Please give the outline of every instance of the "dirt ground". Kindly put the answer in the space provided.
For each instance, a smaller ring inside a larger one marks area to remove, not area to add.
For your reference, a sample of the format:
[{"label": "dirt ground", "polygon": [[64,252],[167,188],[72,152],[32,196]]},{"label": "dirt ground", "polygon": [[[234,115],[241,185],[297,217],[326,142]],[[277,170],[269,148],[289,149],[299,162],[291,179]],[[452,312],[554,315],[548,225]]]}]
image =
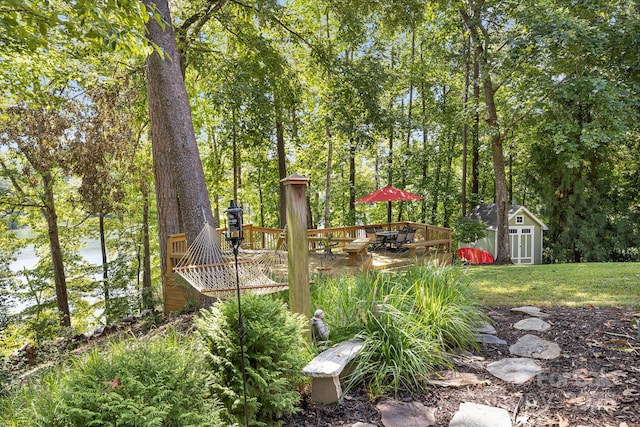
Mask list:
[{"label": "dirt ground", "polygon": [[[474,373],[484,381],[480,384],[451,388],[429,386],[426,394],[418,396],[398,396],[403,401],[416,400],[436,410],[437,426],[447,426],[462,402],[473,402],[504,408],[511,414],[514,426],[608,426],[623,427],[640,426],[640,345],[638,326],[640,312],[625,308],[597,308],[589,306],[580,308],[545,308],[550,317],[543,319],[553,326],[545,332],[533,332],[539,337],[559,344],[562,354],[558,359],[537,361],[543,368],[543,372],[522,385],[507,383],[489,374],[485,368],[487,364],[510,356],[508,345],[485,345],[470,358],[455,360],[458,371]],[[348,396],[338,405],[318,405],[310,402],[308,393],[304,393],[301,412],[286,420],[284,427],[350,426],[360,421],[382,426],[376,403],[369,400],[364,389],[356,393]],[[495,322],[498,337],[512,344],[521,336],[530,332],[514,329],[513,324],[528,316],[513,313],[507,308],[493,308],[487,312]]]}]

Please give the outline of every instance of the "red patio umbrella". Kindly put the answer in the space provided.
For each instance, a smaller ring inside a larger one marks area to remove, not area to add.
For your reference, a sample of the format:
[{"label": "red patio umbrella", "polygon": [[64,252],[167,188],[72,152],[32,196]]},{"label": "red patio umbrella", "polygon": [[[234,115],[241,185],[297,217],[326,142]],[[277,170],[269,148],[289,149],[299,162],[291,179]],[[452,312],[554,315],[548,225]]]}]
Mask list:
[{"label": "red patio umbrella", "polygon": [[363,197],[354,203],[379,202],[405,201],[408,200],[422,200],[423,197],[397,188],[392,186],[386,186]]},{"label": "red patio umbrella", "polygon": [[423,197],[392,186],[387,186],[372,192],[356,201],[355,203],[380,202],[388,202],[388,222],[391,223],[391,202],[396,201],[423,200]]}]

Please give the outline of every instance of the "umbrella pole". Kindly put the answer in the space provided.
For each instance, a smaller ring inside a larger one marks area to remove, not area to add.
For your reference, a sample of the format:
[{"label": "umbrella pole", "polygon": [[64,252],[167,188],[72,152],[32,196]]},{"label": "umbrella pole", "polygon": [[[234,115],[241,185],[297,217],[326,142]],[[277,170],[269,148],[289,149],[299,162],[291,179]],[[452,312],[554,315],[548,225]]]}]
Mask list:
[{"label": "umbrella pole", "polygon": [[390,227],[392,216],[392,208],[391,201],[388,201],[387,204],[388,204],[387,209],[387,216],[388,228],[390,231]]}]

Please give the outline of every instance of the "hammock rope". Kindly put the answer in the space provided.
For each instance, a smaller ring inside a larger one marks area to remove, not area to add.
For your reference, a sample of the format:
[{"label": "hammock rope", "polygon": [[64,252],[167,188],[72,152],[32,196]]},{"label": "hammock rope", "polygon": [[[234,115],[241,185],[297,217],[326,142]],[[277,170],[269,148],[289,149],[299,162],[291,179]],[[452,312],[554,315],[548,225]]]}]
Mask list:
[{"label": "hammock rope", "polygon": [[229,243],[225,240],[221,241],[216,230],[207,223],[203,228],[174,268],[174,272],[180,276],[201,293],[219,298],[227,298],[235,296],[237,285],[243,293],[264,294],[280,291],[288,287],[288,283],[282,283],[273,279],[275,269],[286,263],[286,258],[279,249],[258,251],[242,250],[238,256],[238,283],[236,283],[236,271],[235,258]]}]

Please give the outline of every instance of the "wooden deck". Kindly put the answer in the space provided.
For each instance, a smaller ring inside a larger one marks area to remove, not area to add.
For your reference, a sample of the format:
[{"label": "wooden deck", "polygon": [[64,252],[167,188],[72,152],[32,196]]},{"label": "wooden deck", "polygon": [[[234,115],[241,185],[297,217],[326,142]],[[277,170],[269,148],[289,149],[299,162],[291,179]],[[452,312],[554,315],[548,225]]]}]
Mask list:
[{"label": "wooden deck", "polygon": [[340,251],[334,251],[335,257],[327,259],[319,252],[309,254],[309,261],[310,275],[322,273],[322,267],[331,266],[331,275],[358,274],[366,271],[377,270],[379,271],[405,268],[411,265],[427,263],[431,261],[436,261],[441,264],[450,264],[452,260],[452,254],[449,252],[438,254],[434,252],[419,252],[414,256],[410,256],[409,252],[375,251],[369,251],[368,258],[364,260],[359,264],[354,266],[349,264],[349,258],[348,254]]},{"label": "wooden deck", "polygon": [[[448,264],[452,262],[451,243],[451,229],[418,223],[402,222],[389,224],[374,224],[365,226],[345,227],[316,230],[308,230],[309,242],[309,272],[312,279],[318,274],[342,275],[347,274],[359,274],[373,270],[382,270],[404,268],[410,265],[435,261],[441,264]],[[441,245],[442,249],[446,248],[446,252],[429,250],[419,245],[412,251],[370,251],[356,262],[349,262],[349,253],[342,250],[352,241],[366,237],[365,228],[376,226],[391,230],[397,230],[409,225],[416,229],[415,241],[437,241],[450,243]],[[168,264],[169,270],[165,276],[163,292],[165,315],[182,309],[188,304],[198,304],[199,293],[177,277],[172,269],[187,250],[184,234],[169,236],[168,245]],[[245,239],[242,246],[246,249],[261,250],[286,251],[286,236],[281,229],[272,229],[255,227],[250,224],[245,226]],[[331,232],[331,241],[337,243],[332,249],[332,256],[326,256],[322,244]],[[274,273],[281,277],[286,276],[286,264],[281,270]],[[219,239],[224,250],[229,250],[225,238]],[[330,271],[325,270],[330,266]]]}]

